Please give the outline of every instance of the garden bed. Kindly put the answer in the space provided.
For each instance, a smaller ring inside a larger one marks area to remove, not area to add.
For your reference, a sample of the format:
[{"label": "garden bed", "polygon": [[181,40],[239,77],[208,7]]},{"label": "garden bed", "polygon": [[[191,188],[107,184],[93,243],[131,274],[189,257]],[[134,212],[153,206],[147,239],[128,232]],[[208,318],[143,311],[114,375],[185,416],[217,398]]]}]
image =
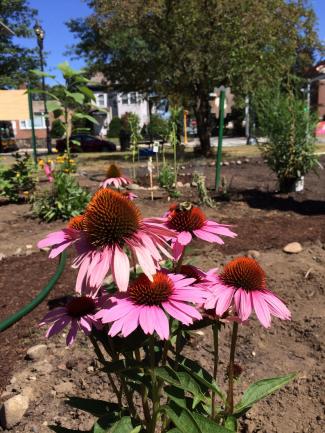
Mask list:
[{"label": "garden bed", "polygon": [[[231,201],[217,203],[215,209],[204,209],[210,218],[220,222],[233,224],[238,235],[237,239],[227,239],[223,247],[196,242],[192,249],[193,264],[205,269],[220,265],[235,255],[245,254],[250,250],[257,250],[268,275],[269,287],[284,299],[293,313],[292,323],[281,323],[275,319],[271,330],[264,330],[253,319],[251,327],[241,329],[238,359],[244,370],[239,388],[256,379],[298,370],[298,379],[284,390],[256,406],[248,415],[251,419],[249,430],[243,423],[242,432],[285,433],[322,433],[324,429],[322,386],[325,360],[321,348],[324,331],[324,280],[325,253],[324,200],[325,170],[320,170],[318,176],[312,173],[306,177],[305,192],[287,195],[275,194],[276,180],[261,159],[253,159],[248,162],[233,163],[223,167],[223,175],[232,180],[230,190]],[[44,422],[87,430],[91,420],[63,404],[63,393],[57,385],[66,382],[66,393],[101,398],[110,398],[109,386],[98,378],[92,352],[86,350],[83,338],[70,350],[65,349],[63,337],[59,336],[49,342],[46,360],[51,364],[52,372],[33,371],[33,365],[24,360],[25,351],[32,345],[45,342],[37,324],[48,307],[45,302],[19,323],[0,335],[1,349],[0,353],[2,401],[28,386],[34,389],[34,396],[28,412],[21,424],[12,430],[18,433],[34,431],[41,433],[49,431]],[[47,254],[36,252],[35,243],[49,232],[62,227],[63,223],[41,224],[28,217],[29,205],[0,205],[0,252],[6,256],[0,263],[0,320],[14,312],[30,300],[46,283],[55,270],[57,262],[47,259]],[[168,206],[165,192],[154,192],[158,199],[151,202],[148,190],[138,190],[139,204],[144,216],[161,216]],[[184,183],[189,182],[193,171],[204,171],[211,187],[215,167],[206,164],[205,159],[185,162],[179,180]],[[59,298],[73,290],[76,275],[67,265],[66,270],[48,300]],[[194,338],[190,349],[203,364],[211,366],[211,348],[206,337]],[[89,178],[105,168],[88,166],[85,175],[80,177],[81,183],[94,191],[99,184]],[[287,255],[282,250],[283,246],[294,241],[302,243],[304,251],[296,255]],[[180,188],[183,200],[197,200],[196,188]],[[145,180],[145,166],[140,163],[137,175]],[[131,174],[129,163],[123,162],[127,175]],[[223,347],[221,357],[226,362],[227,348]],[[14,374],[17,379],[9,383]],[[19,374],[28,371],[24,376]]]}]

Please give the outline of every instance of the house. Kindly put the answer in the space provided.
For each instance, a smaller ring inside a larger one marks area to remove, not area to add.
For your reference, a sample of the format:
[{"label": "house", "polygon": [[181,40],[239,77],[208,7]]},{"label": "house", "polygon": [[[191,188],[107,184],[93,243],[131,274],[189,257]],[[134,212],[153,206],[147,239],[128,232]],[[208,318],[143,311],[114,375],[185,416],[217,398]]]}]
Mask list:
[{"label": "house", "polygon": [[96,100],[96,106],[92,112],[92,114],[96,119],[100,125],[95,125],[94,130],[94,135],[101,135],[105,136],[107,134],[109,124],[113,117],[121,117],[126,113],[133,113],[139,116],[141,126],[148,123],[150,118],[149,111],[149,104],[145,97],[137,92],[121,93],[109,90],[109,84],[102,73],[98,73],[92,77],[88,86],[94,93]]},{"label": "house", "polygon": [[[29,146],[31,143],[32,133],[28,102],[28,96],[25,89],[17,89],[13,90],[0,90],[0,121],[9,121],[11,122],[14,135],[16,142],[19,147]],[[33,101],[34,125],[36,138],[40,147],[46,141],[46,132],[44,112],[44,105],[43,101]]]}]

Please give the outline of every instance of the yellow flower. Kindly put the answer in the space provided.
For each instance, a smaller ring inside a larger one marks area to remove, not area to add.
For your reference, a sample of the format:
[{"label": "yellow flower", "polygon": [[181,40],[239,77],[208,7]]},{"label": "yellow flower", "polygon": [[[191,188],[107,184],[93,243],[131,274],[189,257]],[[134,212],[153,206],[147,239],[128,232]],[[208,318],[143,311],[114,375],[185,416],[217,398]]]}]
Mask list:
[{"label": "yellow flower", "polygon": [[75,163],[75,160],[74,159],[70,159],[69,162],[71,163]]},{"label": "yellow flower", "polygon": [[20,174],[18,173],[16,173],[16,177],[19,178],[20,176]]},{"label": "yellow flower", "polygon": [[52,151],[53,153],[57,153],[59,151],[55,148],[53,148]]},{"label": "yellow flower", "polygon": [[64,169],[65,174],[66,173],[69,173],[69,170],[68,169]]},{"label": "yellow flower", "polygon": [[29,191],[23,191],[23,195],[25,196],[29,196]]}]

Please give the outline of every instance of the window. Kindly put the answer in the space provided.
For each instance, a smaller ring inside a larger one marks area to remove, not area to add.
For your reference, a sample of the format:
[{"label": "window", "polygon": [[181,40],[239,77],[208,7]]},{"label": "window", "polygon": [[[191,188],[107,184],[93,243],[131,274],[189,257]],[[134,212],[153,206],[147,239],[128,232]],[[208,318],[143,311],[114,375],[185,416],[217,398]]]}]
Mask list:
[{"label": "window", "polygon": [[131,94],[130,92],[130,104],[137,104],[138,100],[137,102],[137,94],[136,92],[132,92]]},{"label": "window", "polygon": [[98,94],[97,93],[96,98],[97,102],[96,100],[98,106],[102,107],[105,106],[105,95],[103,94]]},{"label": "window", "polygon": [[[45,118],[43,114],[41,113],[34,113],[34,125],[35,129],[41,129],[45,128]],[[31,129],[31,120],[29,119],[27,120],[22,120],[18,123],[20,123],[20,129]]]},{"label": "window", "polygon": [[129,104],[128,96],[127,92],[126,94],[122,94],[122,104],[126,105]]}]

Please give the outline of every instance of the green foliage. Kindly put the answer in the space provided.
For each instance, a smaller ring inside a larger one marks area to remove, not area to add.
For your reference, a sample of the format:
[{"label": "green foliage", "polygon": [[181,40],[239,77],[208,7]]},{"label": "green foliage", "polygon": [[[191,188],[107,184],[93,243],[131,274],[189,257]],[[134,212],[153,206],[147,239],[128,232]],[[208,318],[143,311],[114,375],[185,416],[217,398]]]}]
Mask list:
[{"label": "green foliage", "polygon": [[65,130],[64,125],[63,125],[61,120],[60,119],[56,119],[52,122],[51,133],[51,137],[54,138],[60,138],[64,136],[65,132]]},{"label": "green foliage", "polygon": [[111,138],[114,138],[119,137],[120,131],[122,127],[122,122],[120,118],[116,116],[114,116],[111,121],[109,125],[109,128],[107,136]]},{"label": "green foliage", "polygon": [[251,408],[253,404],[261,400],[290,382],[296,377],[296,373],[290,373],[290,374],[283,376],[261,380],[249,386],[249,387],[245,392],[240,401],[235,408],[235,414],[239,414],[246,411]]},{"label": "green foliage", "polygon": [[161,187],[166,189],[166,190],[170,191],[173,189],[174,181],[174,174],[172,168],[167,164],[165,165],[164,165],[160,171],[158,180]]},{"label": "green foliage", "polygon": [[54,173],[54,181],[51,189],[44,192],[39,192],[34,195],[32,205],[32,210],[35,216],[36,216],[42,220],[48,222],[59,219],[67,220],[74,216],[81,214],[84,210],[90,199],[90,194],[85,189],[81,188],[72,176],[63,172]]},{"label": "green foliage", "polygon": [[308,67],[312,66],[315,54],[320,44],[317,37],[315,13],[307,3],[302,1],[270,0],[238,0],[234,2],[223,0],[173,2],[166,0],[145,3],[141,0],[112,2],[95,0],[89,3],[92,7],[91,18],[70,20],[69,27],[80,40],[74,48],[75,54],[84,57],[92,67],[97,66],[115,85],[116,90],[124,92],[137,90],[144,93],[160,95],[193,110],[198,123],[198,132],[202,146],[208,150],[211,125],[209,103],[209,94],[215,86],[223,84],[230,85],[238,101],[264,83],[271,86],[280,81],[290,72],[301,74]]},{"label": "green foliage", "polygon": [[[0,5],[0,21],[15,33],[15,36],[0,25],[0,88],[17,87],[19,84],[29,82],[32,77],[29,71],[34,68],[39,64],[39,56],[37,50],[25,48],[17,42],[17,37],[26,38],[32,36],[32,27],[37,16],[37,10],[31,8],[28,0],[1,0]],[[38,81],[34,78],[34,83]]]},{"label": "green foliage", "polygon": [[148,134],[153,137],[160,137],[164,138],[164,139],[168,137],[169,129],[168,121],[155,114],[151,116],[150,121],[150,122],[147,127]]},{"label": "green foliage", "polygon": [[296,179],[304,175],[315,166],[317,159],[315,155],[315,142],[314,131],[317,121],[315,115],[307,113],[305,101],[297,98],[291,93],[285,93],[278,90],[264,90],[259,93],[255,101],[256,110],[259,127],[263,135],[267,138],[267,143],[260,143],[260,148],[269,166],[276,174],[280,182],[286,179]]},{"label": "green foliage", "polygon": [[15,162],[11,168],[7,169],[0,169],[0,195],[7,197],[10,202],[18,202],[23,199],[26,198],[34,191],[36,183],[36,171],[31,157],[26,152],[23,156],[16,152],[15,157]]}]

